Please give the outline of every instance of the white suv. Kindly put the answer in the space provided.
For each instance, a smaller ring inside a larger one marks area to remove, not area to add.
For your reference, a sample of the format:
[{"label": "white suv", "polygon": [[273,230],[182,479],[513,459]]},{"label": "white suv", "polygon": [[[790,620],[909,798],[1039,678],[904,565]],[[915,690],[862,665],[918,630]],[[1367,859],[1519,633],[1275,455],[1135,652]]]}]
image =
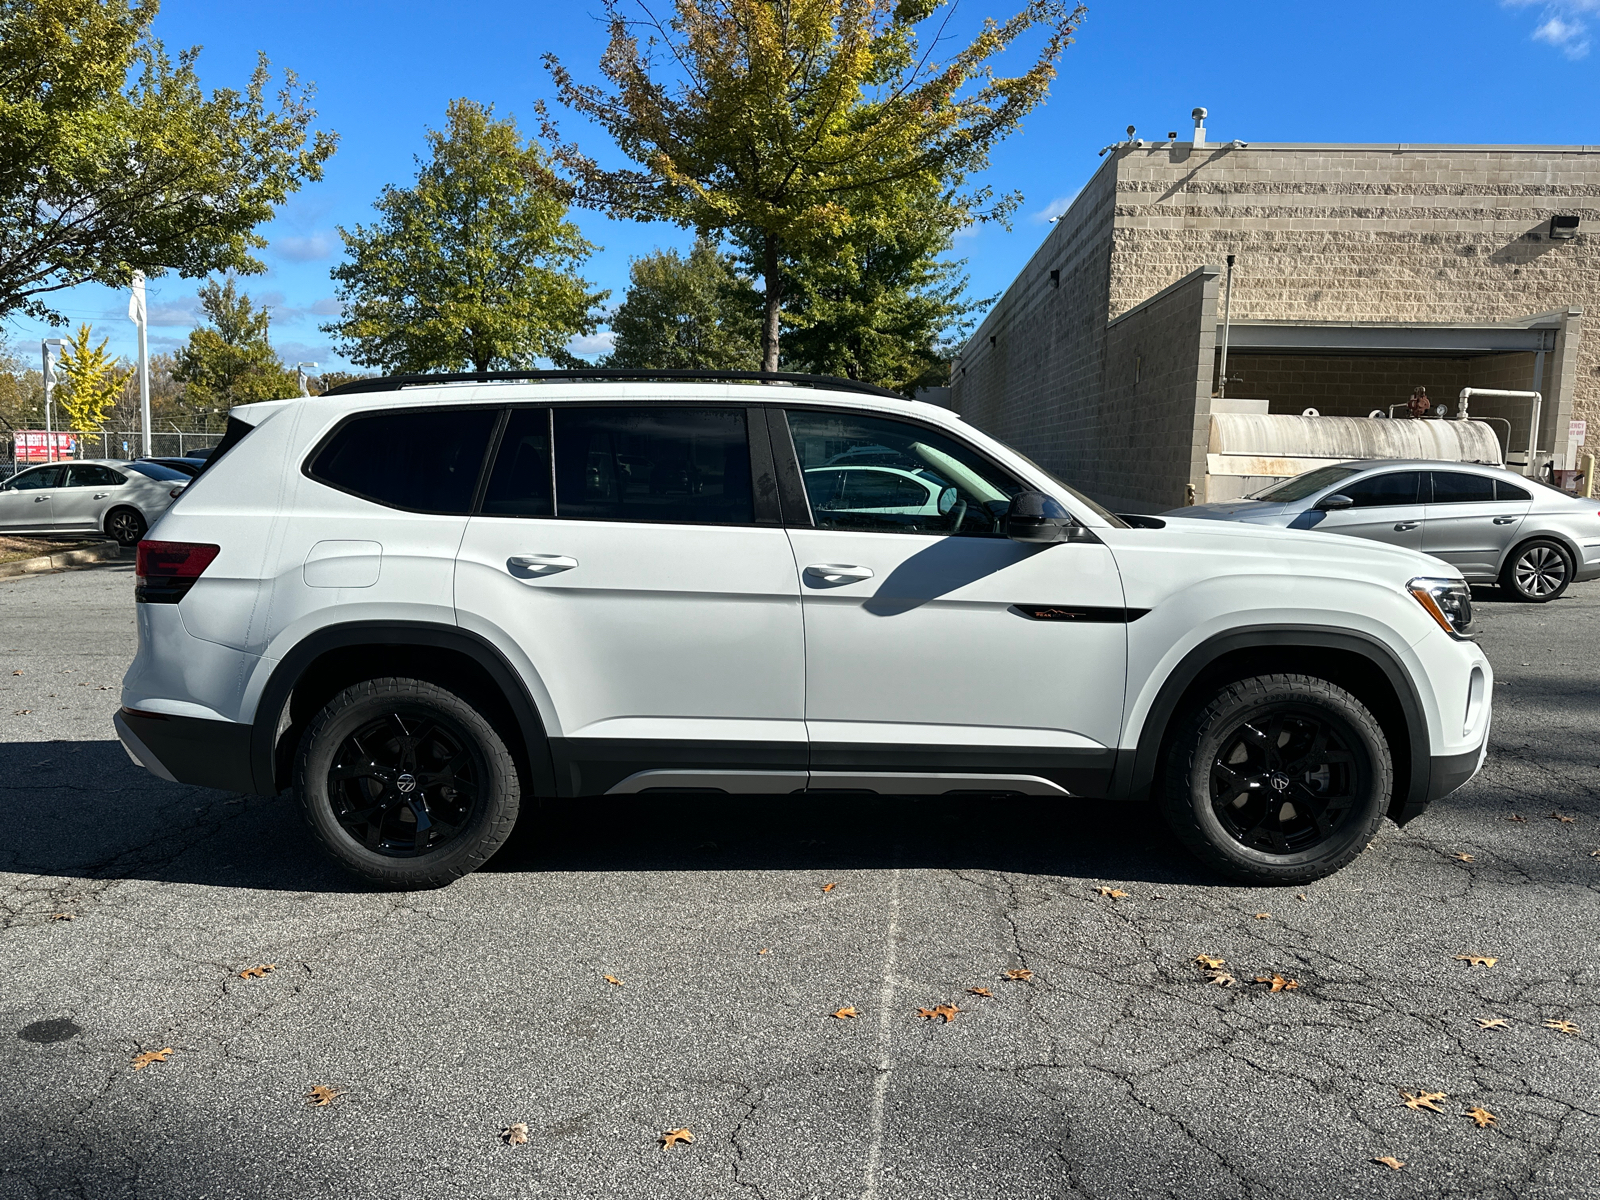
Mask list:
[{"label": "white suv", "polygon": [[[1116,517],[948,411],[859,384],[804,376],[595,372],[380,379],[234,410],[223,446],[138,549],[138,654],[125,679],[116,729],[134,759],[164,778],[269,795],[293,786],[315,835],[339,861],[370,880],[406,887],[442,885],[486,862],[534,804],[620,793],[1033,795],[1061,800],[1157,798],[1180,838],[1213,867],[1244,881],[1295,883],[1327,875],[1357,856],[1386,814],[1404,823],[1480,769],[1490,720],[1492,671],[1472,638],[1470,593],[1454,567],[1412,551],[1328,535],[1207,521]],[[935,503],[891,505],[866,488],[855,505],[827,466],[862,461],[925,479]]]}]

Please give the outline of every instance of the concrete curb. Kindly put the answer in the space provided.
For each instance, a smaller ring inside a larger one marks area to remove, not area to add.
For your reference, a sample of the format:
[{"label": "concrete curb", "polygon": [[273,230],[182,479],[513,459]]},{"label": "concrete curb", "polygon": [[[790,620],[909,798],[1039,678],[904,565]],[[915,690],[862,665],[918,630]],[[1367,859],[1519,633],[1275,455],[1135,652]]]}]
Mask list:
[{"label": "concrete curb", "polygon": [[27,574],[44,572],[121,558],[121,546],[115,540],[91,544],[83,549],[59,552],[54,554],[0,564],[0,578],[14,577]]}]

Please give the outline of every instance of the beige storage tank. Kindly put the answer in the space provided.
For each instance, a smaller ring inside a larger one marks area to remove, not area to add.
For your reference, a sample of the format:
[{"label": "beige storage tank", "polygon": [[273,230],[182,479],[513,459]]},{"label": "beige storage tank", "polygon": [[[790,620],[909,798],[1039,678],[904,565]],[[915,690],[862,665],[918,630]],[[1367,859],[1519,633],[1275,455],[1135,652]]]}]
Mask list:
[{"label": "beige storage tank", "polygon": [[1477,420],[1355,418],[1268,414],[1265,401],[1220,401],[1236,411],[1218,411],[1211,414],[1205,495],[1197,501],[1208,502],[1237,499],[1281,479],[1330,464],[1355,459],[1426,459],[1503,465],[1502,446],[1491,423]]}]

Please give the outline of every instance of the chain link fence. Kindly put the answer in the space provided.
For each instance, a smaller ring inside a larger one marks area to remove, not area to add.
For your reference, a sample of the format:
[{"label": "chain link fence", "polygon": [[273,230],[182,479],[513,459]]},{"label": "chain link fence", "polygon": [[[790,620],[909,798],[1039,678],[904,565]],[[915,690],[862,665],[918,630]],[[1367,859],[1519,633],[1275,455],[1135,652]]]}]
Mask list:
[{"label": "chain link fence", "polygon": [[[138,432],[102,431],[72,434],[76,447],[69,457],[76,459],[132,460],[142,456],[142,439]],[[152,432],[152,457],[182,457],[196,450],[217,445],[223,438],[222,432],[180,431],[171,430]],[[15,438],[8,433],[0,443],[0,480],[6,479],[17,472],[44,460],[17,453]]]}]

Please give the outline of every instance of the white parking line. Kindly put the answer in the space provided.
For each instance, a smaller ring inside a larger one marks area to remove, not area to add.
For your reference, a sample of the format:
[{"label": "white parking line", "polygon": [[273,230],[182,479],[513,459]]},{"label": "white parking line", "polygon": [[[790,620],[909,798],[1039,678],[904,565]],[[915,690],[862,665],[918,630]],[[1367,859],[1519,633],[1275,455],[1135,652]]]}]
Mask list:
[{"label": "white parking line", "polygon": [[879,1003],[879,1053],[871,1113],[871,1139],[862,1200],[878,1200],[885,1126],[886,1097],[892,1066],[890,1055],[891,1017],[895,1000],[896,982],[895,977],[900,909],[900,870],[897,866],[890,874],[891,890],[886,952]]}]

